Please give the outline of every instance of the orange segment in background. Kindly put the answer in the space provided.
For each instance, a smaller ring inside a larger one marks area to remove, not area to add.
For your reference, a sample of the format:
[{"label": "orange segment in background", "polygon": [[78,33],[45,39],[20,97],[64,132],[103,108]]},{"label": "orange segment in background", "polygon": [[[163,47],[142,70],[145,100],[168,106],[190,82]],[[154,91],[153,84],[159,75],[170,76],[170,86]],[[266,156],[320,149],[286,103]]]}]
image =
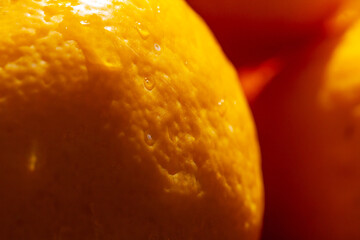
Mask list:
[{"label": "orange segment in background", "polygon": [[259,240],[263,209],[263,190],[260,157],[255,126],[235,71],[208,29],[183,0],[129,0],[125,1],[99,0],[16,0],[0,8],[0,239],[5,240],[98,240],[202,239],[211,240]]}]

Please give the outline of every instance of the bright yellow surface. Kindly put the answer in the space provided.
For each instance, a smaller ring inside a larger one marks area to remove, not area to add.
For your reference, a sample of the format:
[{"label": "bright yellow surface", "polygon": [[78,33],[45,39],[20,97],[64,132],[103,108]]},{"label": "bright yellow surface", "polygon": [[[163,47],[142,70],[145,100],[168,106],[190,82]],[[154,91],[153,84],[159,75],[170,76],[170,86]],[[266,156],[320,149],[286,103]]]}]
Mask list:
[{"label": "bright yellow surface", "polygon": [[208,30],[182,0],[123,0],[35,1],[1,1],[0,15],[0,239],[123,239],[127,240],[160,239],[195,239],[199,240],[258,239],[263,207],[263,200],[259,153],[254,125],[234,71]]},{"label": "bright yellow surface", "polygon": [[331,105],[345,104],[346,105],[351,104],[353,105],[360,101],[360,71],[359,67],[360,55],[360,21],[357,21],[346,33],[343,37],[339,46],[334,52],[326,71],[326,80],[324,84],[323,96],[324,104],[327,104],[331,109]]}]

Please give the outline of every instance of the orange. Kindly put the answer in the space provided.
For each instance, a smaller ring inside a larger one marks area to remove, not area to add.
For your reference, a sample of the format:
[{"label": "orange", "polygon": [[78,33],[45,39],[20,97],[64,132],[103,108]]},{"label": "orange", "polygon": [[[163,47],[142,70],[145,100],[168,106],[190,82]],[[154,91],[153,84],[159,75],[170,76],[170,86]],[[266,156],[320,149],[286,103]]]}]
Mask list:
[{"label": "orange", "polygon": [[315,22],[323,17],[327,15],[341,3],[347,0],[317,0],[313,1],[307,0],[294,0],[290,1],[276,0],[269,0],[271,1],[261,0],[256,2],[243,0],[239,0],[235,1],[231,0],[222,0],[224,1],[214,0],[208,1],[208,4],[203,4],[204,0],[187,0],[195,6],[200,8],[209,15],[222,17],[227,16],[230,18],[235,18],[239,17],[259,21],[261,19],[265,19],[273,21],[290,21],[293,23],[302,23]]},{"label": "orange", "polygon": [[80,0],[76,1],[36,0],[2,1],[0,11],[0,229],[0,239],[109,239],[141,240],[146,239],[258,239],[262,220],[263,201],[260,159],[255,127],[234,70],[207,28],[182,0]]},{"label": "orange", "polygon": [[192,7],[203,17],[212,29],[223,47],[225,52],[230,58],[236,66],[251,65],[256,65],[276,55],[282,55],[301,47],[304,43],[312,41],[323,32],[323,25],[337,10],[350,1],[358,1],[356,0],[258,0],[254,1],[246,0],[187,0]]},{"label": "orange", "polygon": [[272,81],[252,106],[259,132],[259,140],[263,155],[265,190],[267,198],[264,227],[264,239],[318,239],[345,240],[360,239],[360,209],[358,204],[360,196],[359,184],[360,178],[360,150],[359,146],[360,136],[360,119],[359,115],[360,91],[360,71],[359,67],[360,57],[360,19],[342,35],[330,36],[314,48],[304,53],[302,57],[295,57],[292,64]]}]

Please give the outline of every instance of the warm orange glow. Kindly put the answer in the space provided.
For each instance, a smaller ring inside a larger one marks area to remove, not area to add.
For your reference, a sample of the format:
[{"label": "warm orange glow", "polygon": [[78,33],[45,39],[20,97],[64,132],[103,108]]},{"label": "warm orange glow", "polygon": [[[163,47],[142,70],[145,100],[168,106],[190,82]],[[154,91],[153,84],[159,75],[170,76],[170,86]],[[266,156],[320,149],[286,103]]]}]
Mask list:
[{"label": "warm orange glow", "polygon": [[360,94],[360,21],[358,20],[348,30],[330,34],[313,48],[293,58],[293,62],[288,63],[287,67],[270,82],[267,87],[252,103],[252,107],[258,130],[263,159],[265,191],[267,197],[263,239],[267,240],[278,239],[325,239],[348,240],[360,238],[359,221],[360,210],[358,206],[360,173],[359,169],[360,157],[359,145],[360,137],[359,131],[360,123],[359,113]]},{"label": "warm orange glow", "polygon": [[253,120],[234,68],[227,59],[207,27],[183,0],[100,0],[39,0],[16,0],[0,8],[0,240],[94,240],[203,239],[209,240],[258,239],[260,234],[264,201],[259,147]]}]

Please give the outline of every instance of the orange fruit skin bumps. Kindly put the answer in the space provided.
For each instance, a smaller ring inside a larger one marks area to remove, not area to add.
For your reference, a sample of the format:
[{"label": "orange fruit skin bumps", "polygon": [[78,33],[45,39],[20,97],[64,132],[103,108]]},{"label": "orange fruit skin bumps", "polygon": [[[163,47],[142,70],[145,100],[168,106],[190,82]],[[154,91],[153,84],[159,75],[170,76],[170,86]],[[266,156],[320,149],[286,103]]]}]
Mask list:
[{"label": "orange fruit skin bumps", "polygon": [[263,208],[263,192],[259,149],[253,120],[239,84],[236,73],[206,26],[183,1],[177,0],[116,0],[91,1],[20,0],[0,2],[0,239],[35,239],[86,239],[129,240],[158,239],[255,240],[259,238]]}]

